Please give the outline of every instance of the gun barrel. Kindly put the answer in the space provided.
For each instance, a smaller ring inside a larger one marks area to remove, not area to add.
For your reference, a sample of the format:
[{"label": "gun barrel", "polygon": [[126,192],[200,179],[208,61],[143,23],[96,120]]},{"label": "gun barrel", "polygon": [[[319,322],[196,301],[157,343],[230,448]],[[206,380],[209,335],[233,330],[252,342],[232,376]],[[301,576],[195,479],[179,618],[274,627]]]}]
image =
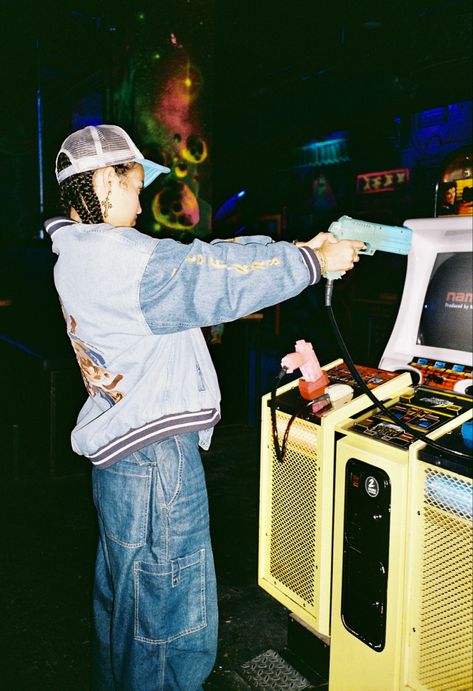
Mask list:
[{"label": "gun barrel", "polygon": [[358,239],[364,242],[366,246],[365,250],[360,251],[360,254],[365,254],[372,255],[376,250],[405,255],[409,252],[412,240],[412,230],[406,227],[393,226],[353,219],[347,216],[342,216],[334,225],[334,235],[339,239],[343,238],[350,239]]},{"label": "gun barrel", "polygon": [[411,245],[412,233],[411,229],[396,227],[382,226],[378,229],[373,229],[372,234],[368,234],[368,237],[362,237],[367,249],[363,252],[368,254],[370,250],[374,251],[378,250],[386,252],[404,255],[408,254]]}]

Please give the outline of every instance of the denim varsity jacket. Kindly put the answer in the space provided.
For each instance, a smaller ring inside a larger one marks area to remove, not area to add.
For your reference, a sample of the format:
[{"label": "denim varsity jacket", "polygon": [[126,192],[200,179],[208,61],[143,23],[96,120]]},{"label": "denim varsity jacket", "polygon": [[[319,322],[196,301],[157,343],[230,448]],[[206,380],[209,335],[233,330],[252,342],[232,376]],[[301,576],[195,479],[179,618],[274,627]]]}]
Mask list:
[{"label": "denim varsity jacket", "polygon": [[87,456],[96,467],[104,468],[137,450],[167,436],[192,431],[199,432],[199,444],[204,450],[209,448],[213,428],[220,418],[220,395],[216,373],[201,328],[234,320],[292,297],[320,279],[320,267],[315,254],[309,247],[299,248],[288,242],[275,242],[264,236],[242,237],[234,241],[218,240],[207,243],[196,239],[189,245],[172,240],[152,238],[132,228],[117,228],[108,224],[86,225],[64,218],[52,218],[44,224],[52,240],[52,249],[58,256],[54,270],[54,279],[70,338],[88,394],[71,435],[72,447],[77,454]]}]

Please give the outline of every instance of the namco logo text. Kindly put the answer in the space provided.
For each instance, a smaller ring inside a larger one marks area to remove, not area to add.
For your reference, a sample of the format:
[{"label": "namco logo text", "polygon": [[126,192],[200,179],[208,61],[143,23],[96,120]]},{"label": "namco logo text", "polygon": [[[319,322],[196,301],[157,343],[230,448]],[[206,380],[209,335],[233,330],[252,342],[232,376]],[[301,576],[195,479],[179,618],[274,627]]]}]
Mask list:
[{"label": "namco logo text", "polygon": [[447,302],[466,303],[473,303],[473,292],[460,292],[450,291],[447,293],[446,300]]}]

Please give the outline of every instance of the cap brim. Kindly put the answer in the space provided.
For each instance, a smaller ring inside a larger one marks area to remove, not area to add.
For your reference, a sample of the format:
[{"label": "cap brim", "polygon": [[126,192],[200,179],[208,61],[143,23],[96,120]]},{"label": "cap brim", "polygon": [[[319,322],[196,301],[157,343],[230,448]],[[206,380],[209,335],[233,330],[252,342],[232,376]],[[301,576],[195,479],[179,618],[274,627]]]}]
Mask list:
[{"label": "cap brim", "polygon": [[144,179],[143,186],[146,187],[150,184],[161,174],[170,172],[170,168],[161,165],[153,162],[146,159],[137,159],[136,162],[142,165],[144,170]]}]

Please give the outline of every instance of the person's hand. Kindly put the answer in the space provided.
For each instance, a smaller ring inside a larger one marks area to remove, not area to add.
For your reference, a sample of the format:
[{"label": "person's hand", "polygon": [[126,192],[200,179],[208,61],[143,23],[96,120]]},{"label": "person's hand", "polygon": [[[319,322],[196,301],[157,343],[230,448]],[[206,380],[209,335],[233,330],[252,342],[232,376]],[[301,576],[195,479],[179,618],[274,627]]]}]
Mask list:
[{"label": "person's hand", "polygon": [[[359,261],[358,251],[365,249],[365,245],[362,241],[354,240],[344,240],[338,241],[333,236],[325,240],[315,252],[321,266],[321,273],[342,271],[345,272],[353,268],[355,263]],[[328,233],[323,235],[332,235]]]},{"label": "person's hand", "polygon": [[333,234],[329,232],[321,232],[309,240],[305,242],[295,242],[296,246],[300,247],[303,246],[307,246],[314,250],[318,249],[327,241],[333,242],[337,242],[337,241]]}]

